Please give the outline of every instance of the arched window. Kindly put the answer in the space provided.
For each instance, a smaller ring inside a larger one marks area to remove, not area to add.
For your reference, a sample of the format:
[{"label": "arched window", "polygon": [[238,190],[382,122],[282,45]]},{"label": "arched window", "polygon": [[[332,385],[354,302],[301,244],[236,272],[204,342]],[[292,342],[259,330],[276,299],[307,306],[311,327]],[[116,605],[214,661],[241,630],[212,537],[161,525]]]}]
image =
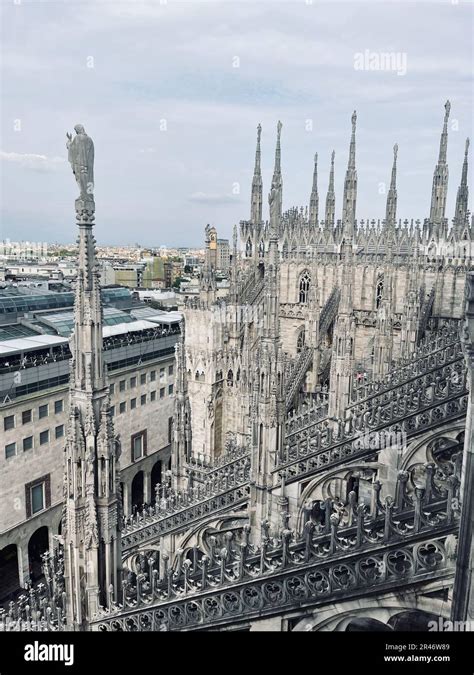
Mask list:
[{"label": "arched window", "polygon": [[246,245],[246,257],[252,257],[252,244],[250,236],[247,240]]},{"label": "arched window", "polygon": [[311,279],[308,272],[306,270],[302,275],[300,279],[299,286],[299,303],[306,304],[308,300],[311,281]]},{"label": "arched window", "polygon": [[379,307],[382,301],[383,296],[384,282],[383,275],[378,278],[377,282],[376,291],[376,308],[380,308]]},{"label": "arched window", "polygon": [[229,386],[233,386],[233,372],[231,369],[228,371],[227,378],[227,385]]},{"label": "arched window", "polygon": [[302,351],[305,344],[305,331],[303,327],[299,332],[297,338],[296,348],[296,352],[299,353]]},{"label": "arched window", "polygon": [[262,258],[264,257],[265,249],[264,243],[263,239],[261,239],[259,245],[259,257]]}]

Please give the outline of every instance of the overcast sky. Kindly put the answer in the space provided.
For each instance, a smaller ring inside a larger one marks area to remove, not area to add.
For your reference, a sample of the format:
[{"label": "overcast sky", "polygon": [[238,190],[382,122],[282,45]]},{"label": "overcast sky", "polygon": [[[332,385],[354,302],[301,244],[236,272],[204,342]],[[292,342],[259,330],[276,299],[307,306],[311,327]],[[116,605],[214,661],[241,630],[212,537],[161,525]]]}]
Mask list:
[{"label": "overcast sky", "polygon": [[[233,224],[248,218],[257,124],[261,122],[265,212],[272,169],[277,119],[282,120],[283,207],[308,204],[314,152],[318,152],[320,205],[324,206],[331,149],[336,150],[336,213],[340,216],[352,110],[357,109],[358,218],[384,218],[386,197],[380,184],[389,181],[393,143],[399,142],[398,216],[423,219],[429,212],[432,174],[437,156],[446,98],[452,102],[448,155],[450,182],[447,216],[452,217],[466,136],[472,135],[472,2],[450,1],[323,2],[311,0],[237,2],[233,0],[179,2],[159,0],[2,0],[1,228],[0,238],[72,242],[75,238],[74,203],[78,191],[66,156],[65,133],[81,122],[95,142],[96,237],[100,244],[202,245],[204,224],[215,224],[220,236],[230,236]],[[392,52],[400,59],[393,70],[356,69],[356,54]]]}]

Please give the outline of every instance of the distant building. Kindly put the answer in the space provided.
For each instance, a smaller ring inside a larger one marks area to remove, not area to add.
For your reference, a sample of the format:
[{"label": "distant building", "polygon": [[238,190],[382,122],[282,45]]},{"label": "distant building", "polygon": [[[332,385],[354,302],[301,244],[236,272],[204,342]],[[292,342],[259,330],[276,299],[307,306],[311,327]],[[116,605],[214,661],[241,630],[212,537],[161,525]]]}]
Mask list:
[{"label": "distant building", "polygon": [[224,273],[227,273],[230,267],[230,249],[229,240],[227,239],[217,238],[217,270],[218,270]]}]

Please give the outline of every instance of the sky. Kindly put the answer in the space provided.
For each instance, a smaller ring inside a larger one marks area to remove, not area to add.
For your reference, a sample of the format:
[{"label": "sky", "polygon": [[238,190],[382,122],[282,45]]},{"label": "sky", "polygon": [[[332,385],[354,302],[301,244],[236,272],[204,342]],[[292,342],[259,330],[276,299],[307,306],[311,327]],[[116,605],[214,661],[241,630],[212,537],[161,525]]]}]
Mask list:
[{"label": "sky", "polygon": [[[250,193],[258,122],[262,125],[262,169],[264,185],[264,217],[268,217],[267,197],[271,180],[277,120],[282,120],[283,209],[309,204],[314,154],[319,153],[319,205],[324,207],[332,149],[336,152],[336,218],[341,216],[344,173],[347,163],[352,111],[357,109],[358,218],[383,218],[394,143],[398,143],[398,216],[424,219],[429,213],[432,176],[437,157],[446,99],[451,100],[448,152],[450,176],[447,216],[452,219],[466,136],[472,136],[473,91],[472,74],[473,32],[473,3],[460,0],[322,2],[318,0],[191,0],[1,0],[0,239],[71,243],[76,237],[74,209],[77,187],[67,159],[66,132],[81,122],[95,143],[96,238],[99,244],[140,244],[146,246],[202,246],[205,224],[214,224],[220,237],[231,237],[233,225],[250,216]],[[381,53],[393,55],[388,65],[379,62]]]}]

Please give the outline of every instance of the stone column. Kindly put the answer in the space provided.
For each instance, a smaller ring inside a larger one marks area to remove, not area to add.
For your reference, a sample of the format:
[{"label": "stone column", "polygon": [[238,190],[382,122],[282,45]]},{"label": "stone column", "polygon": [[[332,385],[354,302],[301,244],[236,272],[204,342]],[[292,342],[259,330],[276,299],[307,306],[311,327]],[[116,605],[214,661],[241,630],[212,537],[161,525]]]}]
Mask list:
[{"label": "stone column", "polygon": [[28,540],[22,538],[20,542],[17,546],[18,567],[19,579],[19,583],[21,587],[25,587],[25,583],[29,578],[29,568],[28,545]]},{"label": "stone column", "polygon": [[143,483],[143,495],[144,503],[149,504],[151,501],[151,471],[148,469],[144,469],[143,472],[144,476]]},{"label": "stone column", "polygon": [[467,274],[465,293],[466,303],[466,310],[464,322],[461,333],[464,353],[467,364],[469,397],[467,411],[461,482],[461,516],[456,561],[456,568],[451,615],[452,621],[474,621],[474,543],[473,538],[474,516],[474,271]]}]

